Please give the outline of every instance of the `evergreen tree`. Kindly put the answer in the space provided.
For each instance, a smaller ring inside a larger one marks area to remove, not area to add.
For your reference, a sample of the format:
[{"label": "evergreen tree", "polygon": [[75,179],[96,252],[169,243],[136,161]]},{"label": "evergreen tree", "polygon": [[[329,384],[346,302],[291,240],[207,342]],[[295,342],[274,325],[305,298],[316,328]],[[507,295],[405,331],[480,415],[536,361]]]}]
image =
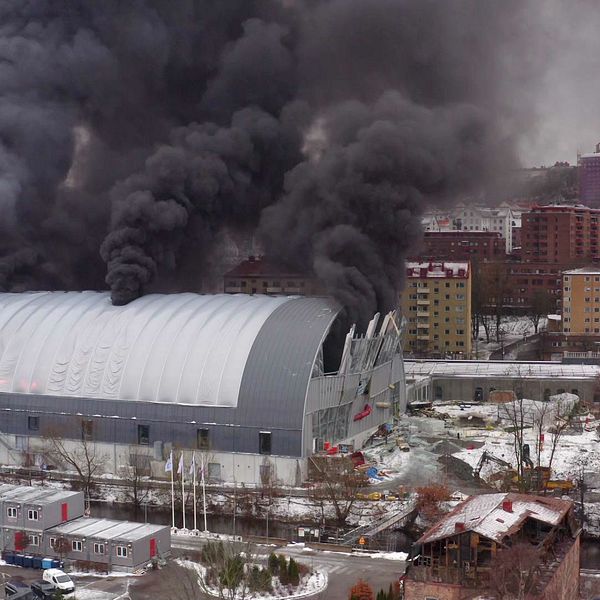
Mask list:
[{"label": "evergreen tree", "polygon": [[291,557],[288,564],[288,582],[294,586],[298,586],[300,578],[299,575],[299,571],[297,562]]},{"label": "evergreen tree", "polygon": [[270,571],[272,575],[277,575],[279,572],[279,560],[276,554],[272,552],[270,553],[268,560],[268,566]]}]

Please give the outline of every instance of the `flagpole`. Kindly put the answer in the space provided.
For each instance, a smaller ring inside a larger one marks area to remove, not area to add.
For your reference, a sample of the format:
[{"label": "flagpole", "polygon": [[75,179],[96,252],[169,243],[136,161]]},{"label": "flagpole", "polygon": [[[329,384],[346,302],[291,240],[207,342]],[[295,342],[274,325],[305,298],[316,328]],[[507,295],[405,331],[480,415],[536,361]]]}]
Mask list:
[{"label": "flagpole", "polygon": [[170,458],[171,464],[171,470],[170,468],[171,475],[171,494],[172,514],[172,528],[175,529],[175,513],[174,490],[174,472],[173,457],[173,453],[171,450]]},{"label": "flagpole", "polygon": [[185,469],[183,461],[183,451],[180,459],[181,463],[181,474],[182,496],[182,519],[183,529],[187,528],[186,527],[185,514],[185,491],[184,484],[185,472],[184,474]]},{"label": "flagpole", "polygon": [[204,522],[204,531],[208,533],[207,523],[206,504],[205,481],[205,472],[204,472],[206,464],[204,457],[202,463],[201,480],[202,488],[203,502]]},{"label": "flagpole", "polygon": [[194,531],[198,530],[197,529],[197,510],[196,489],[197,482],[196,479],[196,470],[195,453],[193,453],[192,461],[193,471],[193,513]]}]

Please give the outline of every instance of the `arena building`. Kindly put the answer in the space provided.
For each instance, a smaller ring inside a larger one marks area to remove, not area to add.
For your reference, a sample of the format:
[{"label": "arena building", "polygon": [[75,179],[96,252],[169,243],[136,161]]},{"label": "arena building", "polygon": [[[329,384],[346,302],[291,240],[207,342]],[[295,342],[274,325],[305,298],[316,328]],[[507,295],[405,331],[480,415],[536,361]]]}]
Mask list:
[{"label": "arena building", "polygon": [[171,448],[203,452],[212,480],[257,483],[267,468],[285,483],[298,483],[306,475],[306,459],[326,443],[358,444],[378,426],[406,407],[404,375],[398,326],[394,313],[372,320],[365,335],[357,336],[353,327],[344,340],[338,333],[340,308],[331,299],[320,297],[272,297],[263,295],[195,294],[147,295],[124,306],[112,306],[108,292],[40,292],[0,295],[0,463],[44,462],[45,439],[55,435],[72,440],[74,446],[85,441],[104,454],[109,473],[131,465],[133,457],[147,457],[148,468],[164,476],[164,461]]}]

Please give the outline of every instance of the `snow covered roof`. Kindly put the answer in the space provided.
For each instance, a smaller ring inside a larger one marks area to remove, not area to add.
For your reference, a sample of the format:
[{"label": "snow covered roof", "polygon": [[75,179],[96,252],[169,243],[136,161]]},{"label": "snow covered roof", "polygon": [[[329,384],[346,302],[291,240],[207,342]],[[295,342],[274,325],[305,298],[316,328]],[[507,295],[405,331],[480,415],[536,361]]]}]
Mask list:
[{"label": "snow covered roof", "polygon": [[468,277],[469,267],[469,262],[406,262],[406,267],[407,277],[411,278],[420,278],[424,277],[431,278],[464,278]]},{"label": "snow covered roof", "polygon": [[[472,531],[497,542],[503,539],[505,535],[509,535],[519,530],[525,519],[530,518],[555,526],[561,522],[572,506],[572,501],[554,498],[512,493],[498,493],[472,496],[458,505],[448,514],[426,532],[417,542],[421,544],[430,542],[448,537],[457,533],[457,523],[463,524],[465,531]],[[511,505],[509,510],[504,508],[504,501],[509,501]]]},{"label": "snow covered roof", "polygon": [[600,268],[596,267],[582,267],[584,268],[579,268],[563,271],[563,275],[600,275]]},{"label": "snow covered roof", "polygon": [[405,360],[405,374],[407,379],[422,376],[466,377],[470,378],[479,376],[483,377],[530,378],[543,378],[588,379],[597,377],[600,373],[600,365],[566,364],[555,362],[531,362],[501,361],[417,360]]},{"label": "snow covered roof", "polygon": [[44,505],[68,499],[81,494],[81,492],[70,491],[45,487],[21,486],[17,486],[10,484],[0,485],[0,500],[7,502],[22,503],[40,505]]},{"label": "snow covered roof", "polygon": [[105,540],[130,541],[134,541],[148,537],[168,527],[163,525],[145,524],[136,522],[120,521],[98,518],[81,517],[76,519],[52,528],[45,532],[49,534],[62,535]]},{"label": "snow covered roof", "polygon": [[[0,293],[0,392],[173,403],[205,406],[236,407],[243,384],[258,396],[266,396],[266,385],[277,383],[280,396],[301,380],[306,383],[320,344],[339,309],[327,298],[272,297],[264,295],[201,295],[189,293],[164,295],[152,294],[137,299],[125,306],[113,306],[108,293],[87,292]],[[305,381],[300,375],[308,373]]]}]

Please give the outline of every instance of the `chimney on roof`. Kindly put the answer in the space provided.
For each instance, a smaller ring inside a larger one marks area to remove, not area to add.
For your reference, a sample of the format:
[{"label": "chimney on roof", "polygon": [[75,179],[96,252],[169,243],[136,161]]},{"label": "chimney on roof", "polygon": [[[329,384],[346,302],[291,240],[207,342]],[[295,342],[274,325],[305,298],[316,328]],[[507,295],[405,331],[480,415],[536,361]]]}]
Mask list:
[{"label": "chimney on roof", "polygon": [[506,499],[502,501],[502,509],[506,512],[512,513],[513,511],[513,505],[512,500]]},{"label": "chimney on roof", "polygon": [[455,532],[464,532],[465,530],[465,523],[463,522],[455,522]]}]

